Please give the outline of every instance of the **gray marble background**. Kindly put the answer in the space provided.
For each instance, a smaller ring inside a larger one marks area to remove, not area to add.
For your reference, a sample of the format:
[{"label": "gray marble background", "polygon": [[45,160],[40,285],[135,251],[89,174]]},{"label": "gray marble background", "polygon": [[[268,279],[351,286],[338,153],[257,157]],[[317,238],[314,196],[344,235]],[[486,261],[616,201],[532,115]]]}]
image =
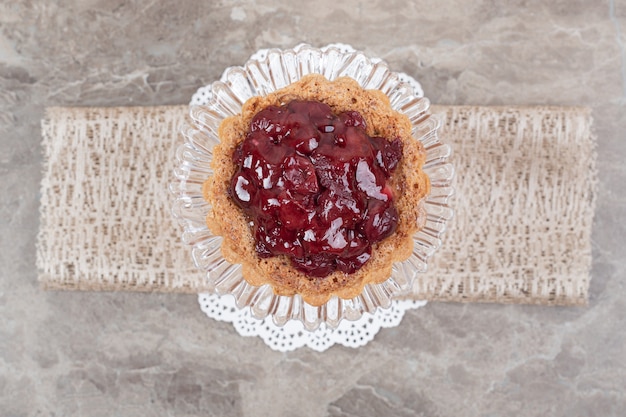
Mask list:
[{"label": "gray marble background", "polygon": [[[478,1],[446,0],[435,2],[332,0],[297,2],[220,0],[215,2],[95,0],[72,1],[0,0],[0,416],[182,416],[209,415],[252,416],[623,416],[626,412],[626,302],[625,298],[626,140],[626,1]],[[600,183],[593,235],[593,265],[589,307],[573,308],[432,303],[407,315],[400,327],[381,331],[373,342],[358,351],[337,346],[322,354],[305,349],[285,354],[271,351],[258,339],[240,337],[229,324],[211,321],[200,312],[195,295],[47,292],[39,290],[34,265],[42,162],[39,123],[46,105],[81,106],[185,104],[196,89],[218,77],[226,66],[241,63],[259,47],[290,46],[303,41],[316,45],[343,41],[389,61],[393,69],[416,76],[433,102],[441,104],[521,104],[588,105],[593,108],[598,145]]]}]

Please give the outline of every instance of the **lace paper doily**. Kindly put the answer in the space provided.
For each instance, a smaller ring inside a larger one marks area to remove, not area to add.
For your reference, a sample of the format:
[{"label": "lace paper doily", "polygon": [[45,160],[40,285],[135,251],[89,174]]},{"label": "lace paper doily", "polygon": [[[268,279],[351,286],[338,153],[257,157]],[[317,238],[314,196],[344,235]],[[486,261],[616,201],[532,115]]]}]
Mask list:
[{"label": "lace paper doily", "polygon": [[240,309],[236,306],[234,297],[230,295],[223,295],[200,293],[198,298],[202,311],[209,317],[216,320],[232,323],[237,332],[242,336],[258,336],[273,350],[284,352],[290,351],[306,346],[318,352],[324,351],[335,344],[339,344],[348,347],[357,348],[365,345],[372,340],[381,328],[388,328],[398,326],[402,320],[406,311],[424,306],[428,301],[402,300],[395,300],[389,309],[379,309],[373,314],[366,313],[361,319],[354,321],[342,320],[336,328],[332,329],[322,323],[318,329],[312,332],[305,329],[302,321],[292,320],[287,322],[284,326],[280,327],[273,323],[271,317],[260,320],[253,317],[249,308]]}]

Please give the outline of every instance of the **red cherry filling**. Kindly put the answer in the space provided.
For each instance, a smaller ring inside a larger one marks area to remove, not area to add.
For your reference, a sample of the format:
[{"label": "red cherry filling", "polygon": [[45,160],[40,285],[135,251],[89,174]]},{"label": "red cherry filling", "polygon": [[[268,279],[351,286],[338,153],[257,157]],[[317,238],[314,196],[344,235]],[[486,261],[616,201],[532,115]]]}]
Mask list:
[{"label": "red cherry filling", "polygon": [[391,191],[386,182],[397,166],[402,156],[402,143],[399,138],[391,141],[384,138],[367,136],[365,120],[357,111],[348,111],[335,116],[329,106],[321,102],[295,100],[284,106],[271,106],[254,115],[247,138],[236,148],[232,158],[238,169],[231,179],[229,191],[231,198],[252,221],[256,253],[263,258],[286,254],[297,269],[312,277],[324,277],[336,270],[349,274],[355,272],[370,259],[373,244],[393,234],[397,226],[398,216]]}]

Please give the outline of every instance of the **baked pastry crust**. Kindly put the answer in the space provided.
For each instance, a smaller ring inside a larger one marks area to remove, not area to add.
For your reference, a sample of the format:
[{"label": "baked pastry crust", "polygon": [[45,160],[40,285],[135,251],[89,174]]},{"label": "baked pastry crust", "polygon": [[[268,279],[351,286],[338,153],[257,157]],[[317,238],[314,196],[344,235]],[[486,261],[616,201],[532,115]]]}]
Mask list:
[{"label": "baked pastry crust", "polygon": [[[388,97],[379,90],[365,90],[353,79],[346,77],[339,78],[331,82],[321,75],[311,74],[284,88],[264,96],[253,97],[244,104],[241,114],[225,119],[219,127],[220,143],[214,147],[212,165],[213,175],[206,180],[203,187],[204,198],[212,205],[206,219],[207,225],[214,234],[223,237],[222,254],[227,261],[241,264],[243,277],[251,284],[257,286],[270,284],[276,294],[288,296],[300,294],[305,302],[317,306],[324,304],[333,295],[346,299],[354,298],[362,292],[364,285],[383,282],[390,276],[393,263],[408,259],[413,249],[412,236],[423,226],[418,220],[424,218],[420,203],[430,190],[430,181],[422,169],[426,157],[423,145],[411,136],[411,123],[407,117],[391,108]],[[335,114],[350,110],[360,112],[366,123],[366,131],[369,136],[380,136],[389,139],[401,138],[403,151],[401,160],[387,183],[392,190],[395,204],[398,214],[398,227],[392,235],[372,246],[372,256],[362,267],[352,274],[336,271],[323,278],[311,277],[295,269],[285,255],[261,259],[256,253],[254,239],[250,225],[250,221],[243,212],[231,199],[228,192],[230,181],[237,169],[232,159],[235,148],[246,138],[252,118],[260,111],[269,106],[280,106],[295,100],[316,100],[329,105]]]}]

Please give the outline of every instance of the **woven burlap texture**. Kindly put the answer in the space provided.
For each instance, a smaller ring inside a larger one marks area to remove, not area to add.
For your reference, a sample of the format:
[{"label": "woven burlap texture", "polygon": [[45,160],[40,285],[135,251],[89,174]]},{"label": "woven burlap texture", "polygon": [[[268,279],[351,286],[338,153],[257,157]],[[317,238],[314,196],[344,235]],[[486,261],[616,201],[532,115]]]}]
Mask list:
[{"label": "woven burlap texture", "polygon": [[[433,106],[432,111],[441,118],[440,139],[453,148],[452,162],[456,168],[455,195],[451,202],[456,212],[443,239],[443,245],[431,260],[428,272],[418,276],[411,295],[415,299],[573,305],[586,303],[591,262],[591,232],[595,194],[595,146],[589,110],[584,108],[528,107]],[[41,188],[41,219],[37,253],[39,280],[43,288],[71,290],[114,290],[176,292],[199,292],[205,289],[203,274],[193,267],[189,249],[181,241],[182,231],[170,214],[171,199],[167,190],[175,164],[175,151],[182,141],[178,131],[187,114],[187,106],[92,108],[49,108],[42,123],[45,164]]]}]

